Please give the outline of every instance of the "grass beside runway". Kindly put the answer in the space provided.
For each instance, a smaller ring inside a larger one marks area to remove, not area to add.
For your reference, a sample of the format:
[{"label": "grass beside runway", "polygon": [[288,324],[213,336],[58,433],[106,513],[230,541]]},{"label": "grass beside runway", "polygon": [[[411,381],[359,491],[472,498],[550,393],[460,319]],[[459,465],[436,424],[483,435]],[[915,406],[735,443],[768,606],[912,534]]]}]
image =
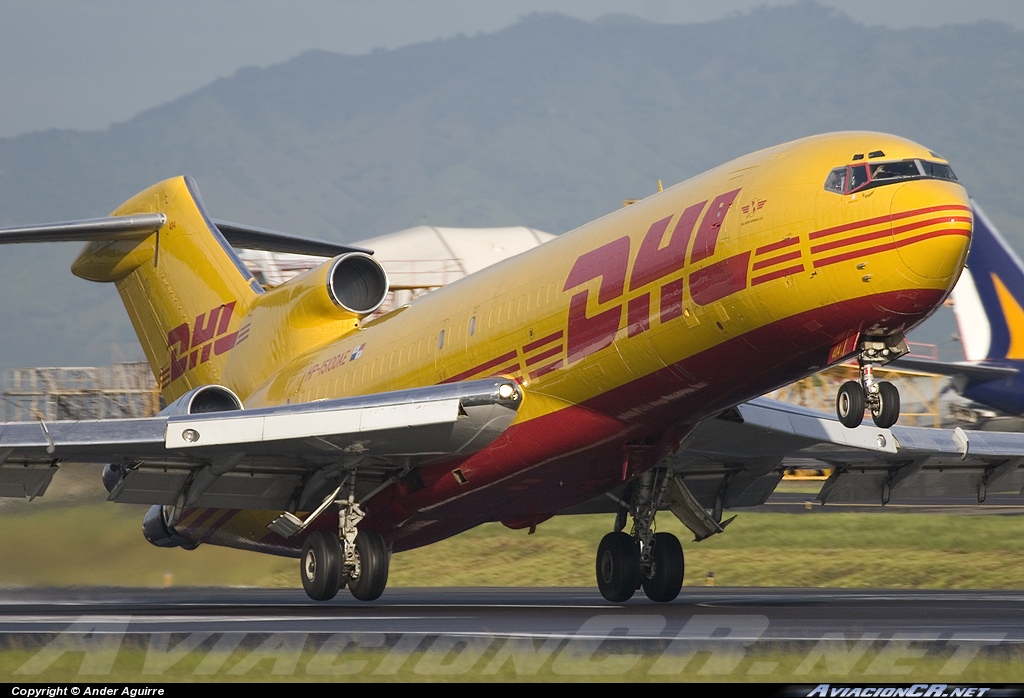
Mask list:
[{"label": "grass beside runway", "polygon": [[[698,543],[666,512],[659,517],[660,530],[674,532],[683,541],[686,558],[685,585],[705,585],[711,572],[716,586],[748,586],[976,589],[1024,589],[1024,516],[965,516],[924,513],[829,513],[818,510],[809,514],[741,513],[724,533]],[[299,587],[297,561],[207,545],[192,551],[158,549],[145,541],[140,531],[144,508],[103,503],[38,507],[28,504],[0,509],[0,586],[74,586],[107,585],[146,586],[232,585],[266,587]],[[431,546],[393,556],[389,586],[595,586],[593,561],[598,542],[611,526],[610,515],[558,517],[541,524],[533,536],[492,523]]]}]

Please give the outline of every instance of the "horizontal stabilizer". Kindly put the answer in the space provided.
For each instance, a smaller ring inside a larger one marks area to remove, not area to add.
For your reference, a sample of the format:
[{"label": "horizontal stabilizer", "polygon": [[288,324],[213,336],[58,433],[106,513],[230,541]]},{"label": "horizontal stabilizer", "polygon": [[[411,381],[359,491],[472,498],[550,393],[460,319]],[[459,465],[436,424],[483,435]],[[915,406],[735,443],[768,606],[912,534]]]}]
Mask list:
[{"label": "horizontal stabilizer", "polygon": [[0,244],[76,241],[84,242],[125,239],[144,237],[159,230],[166,221],[166,217],[162,212],[124,216],[115,216],[20,227],[0,228]]},{"label": "horizontal stabilizer", "polygon": [[[0,228],[0,244],[60,242],[72,241],[87,242],[143,238],[159,230],[168,221],[164,213],[143,213],[138,214],[79,220],[20,227]],[[217,220],[213,222],[231,247],[247,249],[328,257],[354,252],[372,254],[371,250],[363,248],[282,233],[264,229]]]},{"label": "horizontal stabilizer", "polygon": [[220,220],[213,220],[215,224],[229,244],[238,248],[327,257],[332,257],[353,252],[372,254],[372,251],[363,248],[282,233],[260,228],[242,225]]}]

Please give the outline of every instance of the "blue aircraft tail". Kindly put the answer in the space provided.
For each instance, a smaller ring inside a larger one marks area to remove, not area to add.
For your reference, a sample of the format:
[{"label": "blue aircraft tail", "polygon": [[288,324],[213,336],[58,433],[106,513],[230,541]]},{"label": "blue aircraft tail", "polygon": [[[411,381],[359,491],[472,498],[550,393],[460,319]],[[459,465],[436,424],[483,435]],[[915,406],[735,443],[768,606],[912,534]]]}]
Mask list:
[{"label": "blue aircraft tail", "polygon": [[954,308],[966,359],[973,362],[1005,363],[1024,360],[1024,265],[980,209],[973,201],[974,221],[972,240],[966,267],[953,293]]}]

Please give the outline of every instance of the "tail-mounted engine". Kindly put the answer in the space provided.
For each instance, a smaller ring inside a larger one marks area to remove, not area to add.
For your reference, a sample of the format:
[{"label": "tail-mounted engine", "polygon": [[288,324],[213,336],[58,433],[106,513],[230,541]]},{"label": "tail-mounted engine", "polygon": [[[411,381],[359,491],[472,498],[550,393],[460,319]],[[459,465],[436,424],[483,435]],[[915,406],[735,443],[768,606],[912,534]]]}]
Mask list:
[{"label": "tail-mounted engine", "polygon": [[381,265],[369,254],[355,252],[340,255],[264,293],[255,301],[250,310],[246,340],[237,344],[232,351],[232,366],[244,366],[246,370],[233,373],[233,367],[226,374],[227,380],[244,381],[245,389],[254,389],[281,367],[282,362],[334,341],[359,327],[361,319],[377,310],[385,300],[389,289],[387,274]]}]

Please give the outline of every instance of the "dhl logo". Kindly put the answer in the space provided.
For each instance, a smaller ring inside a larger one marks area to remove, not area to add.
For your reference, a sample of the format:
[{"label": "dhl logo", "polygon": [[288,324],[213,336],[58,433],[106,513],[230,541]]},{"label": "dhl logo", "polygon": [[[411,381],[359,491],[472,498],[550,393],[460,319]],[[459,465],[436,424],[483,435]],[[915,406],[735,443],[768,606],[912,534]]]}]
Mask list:
[{"label": "dhl logo", "polygon": [[[589,289],[580,290],[571,297],[567,331],[560,331],[514,349],[446,379],[446,383],[478,376],[508,375],[522,370],[532,380],[610,345],[621,326],[625,307],[627,335],[633,337],[651,328],[651,295],[660,295],[659,321],[663,324],[683,315],[683,285],[688,281],[692,300],[703,307],[746,288],[844,261],[859,260],[937,236],[969,234],[970,219],[964,206],[927,207],[814,231],[805,236],[789,234],[783,239],[745,251],[691,272],[688,278],[675,275],[686,267],[688,250],[690,264],[710,258],[714,254],[724,217],[739,195],[739,189],[717,196],[708,207],[707,200],[688,207],[678,217],[672,216],[653,222],[639,245],[630,274],[631,238],[623,236],[577,258],[562,289],[566,292],[599,278],[598,305],[617,304],[587,316]],[[856,349],[856,334],[837,343],[830,353],[829,364]],[[659,287],[623,302],[622,297],[647,285],[661,282]],[[757,199],[745,209],[758,212],[766,201]],[[809,253],[801,243],[805,238],[810,245]],[[671,225],[671,237],[665,239]]]},{"label": "dhl logo", "polygon": [[[574,263],[562,290],[569,291],[599,277],[598,304],[603,306],[623,297],[627,293],[660,281],[660,321],[664,323],[682,315],[684,277],[667,280],[686,266],[688,248],[690,265],[713,256],[724,218],[741,190],[737,189],[718,195],[709,206],[706,200],[688,207],[678,217],[666,244],[665,236],[675,216],[669,216],[653,223],[639,245],[627,283],[627,275],[631,253],[631,238],[624,236],[580,256]],[[621,325],[625,307],[627,336],[636,336],[650,328],[652,290],[591,315],[586,314],[590,289],[585,289],[571,296],[566,343],[568,364],[577,361],[610,345]],[[699,305],[708,305],[747,287],[748,264],[751,252],[747,250],[694,271],[688,277],[691,298]]]},{"label": "dhl logo", "polygon": [[170,352],[170,364],[161,371],[160,386],[167,385],[183,375],[186,371],[210,360],[211,356],[218,356],[226,353],[247,336],[248,325],[231,333],[227,332],[236,304],[236,300],[211,309],[197,316],[193,324],[183,323],[169,331],[167,337],[167,345]]}]

